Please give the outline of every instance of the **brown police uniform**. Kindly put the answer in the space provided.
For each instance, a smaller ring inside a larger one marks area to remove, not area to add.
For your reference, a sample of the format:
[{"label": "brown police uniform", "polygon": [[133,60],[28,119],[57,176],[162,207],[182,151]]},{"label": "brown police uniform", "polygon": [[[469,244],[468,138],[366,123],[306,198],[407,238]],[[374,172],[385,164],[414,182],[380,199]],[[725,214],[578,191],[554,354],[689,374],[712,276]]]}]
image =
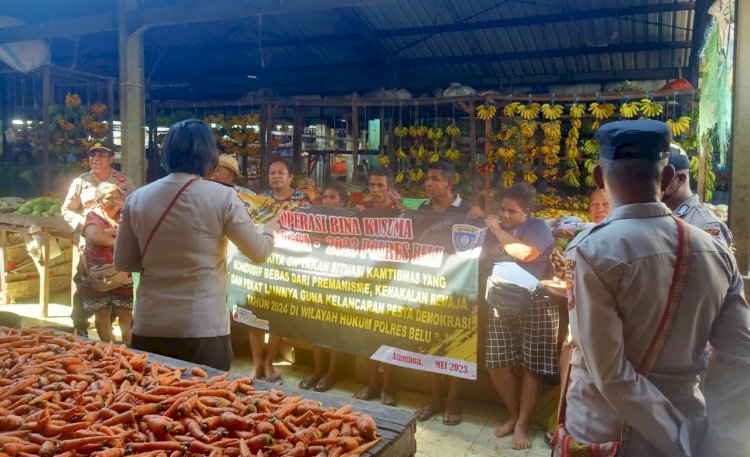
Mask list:
[{"label": "brown police uniform", "polygon": [[[93,206],[97,186],[103,182],[92,172],[87,172],[82,174],[74,179],[68,191],[67,195],[61,208],[61,212],[64,219],[74,230],[80,229],[84,220],[84,213]],[[106,181],[116,185],[123,189],[127,196],[135,190],[135,186],[132,180],[121,172],[112,169]]]}]

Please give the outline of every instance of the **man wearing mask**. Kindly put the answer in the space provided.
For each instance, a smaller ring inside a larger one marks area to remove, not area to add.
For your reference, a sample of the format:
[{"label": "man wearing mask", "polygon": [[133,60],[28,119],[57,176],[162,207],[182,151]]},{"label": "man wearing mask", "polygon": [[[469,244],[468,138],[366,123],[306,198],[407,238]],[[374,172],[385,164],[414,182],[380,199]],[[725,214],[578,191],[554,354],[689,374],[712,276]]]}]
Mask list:
[{"label": "man wearing mask", "polygon": [[700,202],[697,195],[692,192],[690,185],[690,161],[684,150],[674,143],[670,145],[669,165],[673,166],[675,170],[675,175],[665,192],[662,200],[674,213],[685,221],[705,231],[728,246],[732,245],[732,235],[728,227],[714,215],[712,211]]}]

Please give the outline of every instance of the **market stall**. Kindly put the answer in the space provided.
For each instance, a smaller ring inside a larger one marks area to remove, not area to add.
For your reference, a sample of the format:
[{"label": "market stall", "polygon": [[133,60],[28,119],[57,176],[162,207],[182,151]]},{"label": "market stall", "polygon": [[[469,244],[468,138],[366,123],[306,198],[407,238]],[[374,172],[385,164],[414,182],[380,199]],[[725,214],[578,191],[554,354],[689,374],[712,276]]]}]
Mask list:
[{"label": "market stall", "polygon": [[36,329],[14,330],[0,326],[0,346],[6,350],[2,359],[0,391],[0,449],[10,455],[22,452],[43,455],[67,453],[74,455],[119,456],[150,451],[156,455],[181,455],[186,452],[205,455],[254,456],[410,456],[416,452],[415,421],[409,412],[314,392],[290,390],[280,391],[274,385],[152,354],[134,351],[125,347],[79,339],[73,335]]}]

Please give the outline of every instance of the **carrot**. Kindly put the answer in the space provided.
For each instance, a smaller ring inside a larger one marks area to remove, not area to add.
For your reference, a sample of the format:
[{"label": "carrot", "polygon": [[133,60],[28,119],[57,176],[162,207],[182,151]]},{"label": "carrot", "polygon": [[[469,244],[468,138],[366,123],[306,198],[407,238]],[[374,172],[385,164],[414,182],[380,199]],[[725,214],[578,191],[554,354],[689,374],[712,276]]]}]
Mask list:
[{"label": "carrot", "polygon": [[229,429],[248,429],[251,425],[241,417],[233,413],[229,412],[225,412],[220,415],[219,423],[220,425]]},{"label": "carrot", "polygon": [[359,457],[360,455],[374,446],[379,442],[380,438],[375,439],[363,444],[356,448],[349,451],[341,455],[341,457]]},{"label": "carrot", "polygon": [[326,435],[332,431],[332,430],[340,428],[343,422],[342,420],[333,420],[331,421],[325,422],[317,427],[321,432],[322,433]]},{"label": "carrot", "polygon": [[340,457],[343,452],[343,448],[339,447],[335,447],[331,449],[328,454],[328,457]]},{"label": "carrot", "polygon": [[349,437],[345,437],[340,439],[338,445],[346,451],[354,449],[360,445],[362,441],[362,438]]},{"label": "carrot", "polygon": [[146,423],[147,427],[156,434],[159,435],[170,433],[172,429],[172,420],[168,418],[163,416],[153,415],[147,415],[142,417],[142,421]]},{"label": "carrot", "polygon": [[335,415],[344,415],[349,414],[352,412],[353,408],[351,404],[346,404],[334,412]]},{"label": "carrot", "polygon": [[213,416],[206,418],[201,422],[201,426],[205,429],[213,429],[219,426],[219,416]]},{"label": "carrot", "polygon": [[183,453],[182,451],[172,451],[172,453],[168,456],[171,457],[181,457]]},{"label": "carrot", "polygon": [[126,453],[135,453],[155,451],[183,451],[184,449],[182,443],[173,441],[153,441],[155,442],[135,443],[130,443],[126,445]]},{"label": "carrot", "polygon": [[18,416],[12,415],[5,416],[0,416],[0,431],[9,430],[15,430],[23,426],[24,422],[24,419]]},{"label": "carrot", "polygon": [[103,451],[99,451],[92,454],[92,457],[122,457],[125,453],[125,449],[121,447],[114,447],[116,448],[111,448]]},{"label": "carrot", "polygon": [[75,422],[68,424],[62,425],[58,425],[48,424],[44,429],[44,434],[47,436],[59,436],[61,435],[66,436],[74,434],[76,431],[88,428],[90,424],[83,422]]},{"label": "carrot", "polygon": [[41,446],[37,444],[29,443],[8,443],[2,446],[2,451],[7,454],[12,455],[24,452],[32,454],[37,454],[40,452]]},{"label": "carrot", "polygon": [[35,384],[39,381],[39,375],[34,375],[29,377],[21,379],[20,381],[11,386],[7,389],[0,393],[0,399],[6,398],[16,394],[31,386]]},{"label": "carrot", "polygon": [[[193,395],[185,401],[180,404],[177,408],[177,415],[184,417],[188,415],[198,404],[198,395]],[[169,415],[166,412],[165,415]]]},{"label": "carrot", "polygon": [[294,434],[289,430],[287,425],[282,421],[278,420],[274,420],[273,423],[275,430],[274,438],[283,439],[287,439]]},{"label": "carrot", "polygon": [[142,392],[140,392],[131,389],[126,391],[134,397],[142,401],[152,403],[157,403],[166,401],[169,397],[158,395],[154,395]]},{"label": "carrot", "polygon": [[141,417],[146,415],[157,414],[162,410],[162,405],[159,403],[145,403],[147,404],[137,405],[133,407],[132,406],[132,410],[137,417]]},{"label": "carrot", "polygon": [[307,454],[308,455],[316,456],[317,455],[325,452],[325,447],[320,445],[314,445],[306,448]]},{"label": "carrot", "polygon": [[190,418],[182,419],[182,422],[185,426],[190,434],[196,439],[206,442],[209,442],[211,439],[203,430],[199,423],[194,420]]},{"label": "carrot", "polygon": [[57,446],[58,452],[63,452],[71,450],[75,450],[85,445],[92,444],[102,444],[106,442],[112,438],[108,436],[100,436],[98,437],[93,437],[77,438],[60,441]]},{"label": "carrot", "polygon": [[195,453],[209,454],[214,451],[215,447],[198,440],[193,440],[188,446],[188,451]]},{"label": "carrot", "polygon": [[342,425],[341,430],[341,435],[344,436],[351,436],[352,434],[352,424],[347,422]]},{"label": "carrot", "polygon": [[273,424],[269,422],[265,421],[264,421],[257,423],[255,427],[255,431],[258,433],[266,433],[271,435],[275,435],[275,428]]},{"label": "carrot", "polygon": [[252,455],[250,449],[244,439],[240,439],[239,442],[240,456],[243,457],[252,457]]},{"label": "carrot", "polygon": [[370,441],[375,439],[376,424],[373,418],[366,414],[361,414],[356,418],[355,426],[360,433],[366,440]]},{"label": "carrot", "polygon": [[115,425],[123,423],[132,423],[136,421],[136,417],[132,410],[130,410],[115,416],[111,418],[104,421],[101,425]]},{"label": "carrot", "polygon": [[254,452],[264,447],[269,446],[273,443],[273,436],[266,434],[260,434],[248,440],[246,444],[247,444],[250,449]]},{"label": "carrot", "polygon": [[342,438],[340,437],[329,437],[325,438],[320,438],[313,441],[312,444],[317,445],[321,445],[325,446],[332,445],[337,445],[337,447],[342,440]]},{"label": "carrot", "polygon": [[203,369],[199,367],[195,366],[193,366],[191,370],[191,374],[198,377],[207,378],[208,376],[207,372]]},{"label": "carrot", "polygon": [[290,414],[296,411],[296,410],[300,402],[295,402],[286,405],[280,408],[273,413],[277,419],[283,419]]}]

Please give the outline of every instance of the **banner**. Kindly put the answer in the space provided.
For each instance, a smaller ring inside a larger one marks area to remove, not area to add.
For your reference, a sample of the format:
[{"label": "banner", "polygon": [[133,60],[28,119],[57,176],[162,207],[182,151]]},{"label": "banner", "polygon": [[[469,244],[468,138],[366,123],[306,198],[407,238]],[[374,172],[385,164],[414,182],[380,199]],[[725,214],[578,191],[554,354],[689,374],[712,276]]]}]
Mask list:
[{"label": "banner", "polygon": [[486,229],[471,224],[465,216],[423,211],[333,209],[318,206],[295,211],[279,211],[279,221],[282,229],[276,240],[274,252],[265,264],[255,265],[235,249],[231,249],[228,260],[229,288],[228,302],[235,321],[286,337],[308,341],[322,347],[367,356],[386,363],[476,380],[477,332],[478,261]]}]

